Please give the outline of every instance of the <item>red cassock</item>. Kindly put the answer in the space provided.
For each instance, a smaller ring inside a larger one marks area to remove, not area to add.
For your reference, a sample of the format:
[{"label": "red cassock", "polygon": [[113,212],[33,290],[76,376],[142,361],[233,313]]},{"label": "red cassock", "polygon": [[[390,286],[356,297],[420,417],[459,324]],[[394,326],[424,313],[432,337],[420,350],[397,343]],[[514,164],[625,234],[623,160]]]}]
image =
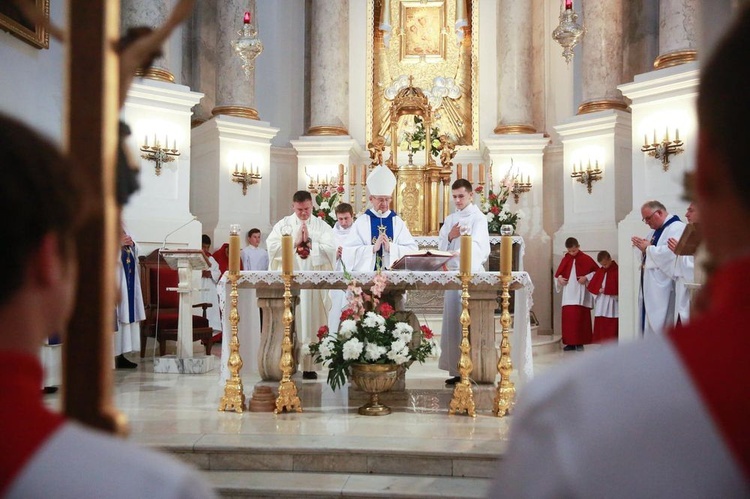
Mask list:
[{"label": "red cassock", "polygon": [[[618,293],[618,265],[613,261],[608,268],[601,267],[597,269],[592,279],[588,285],[588,290],[599,299],[600,290],[602,289],[602,283],[604,283],[604,289],[602,295],[617,297]],[[593,343],[601,343],[618,339],[619,318],[615,317],[600,315],[595,311],[593,334]]]},{"label": "red cassock", "polygon": [[[229,263],[229,259],[228,255],[229,251],[229,243],[224,243],[219,249],[215,251],[212,255],[217,262],[219,266],[220,272],[223,275],[228,269]],[[242,261],[240,259],[240,269],[243,269]]]},{"label": "red cassock", "polygon": [[561,276],[569,280],[567,286],[574,290],[572,294],[578,294],[580,298],[577,303],[566,303],[566,290],[563,291],[562,322],[562,342],[567,345],[580,345],[592,343],[591,307],[592,301],[590,295],[587,299],[588,292],[584,286],[580,285],[577,281],[570,279],[573,267],[575,263],[575,277],[580,277],[594,272],[598,267],[595,261],[580,250],[575,257],[566,252],[555,274],[555,278]]}]

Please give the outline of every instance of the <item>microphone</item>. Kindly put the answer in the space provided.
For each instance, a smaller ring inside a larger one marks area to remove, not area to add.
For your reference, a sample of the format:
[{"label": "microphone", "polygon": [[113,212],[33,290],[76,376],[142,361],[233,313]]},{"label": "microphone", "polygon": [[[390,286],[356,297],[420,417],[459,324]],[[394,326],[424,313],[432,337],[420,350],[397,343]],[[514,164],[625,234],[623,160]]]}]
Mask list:
[{"label": "microphone", "polygon": [[197,216],[193,216],[189,221],[181,225],[175,229],[166,234],[163,241],[162,245],[160,249],[166,249],[166,243],[169,236],[170,236],[191,223],[197,220]]}]

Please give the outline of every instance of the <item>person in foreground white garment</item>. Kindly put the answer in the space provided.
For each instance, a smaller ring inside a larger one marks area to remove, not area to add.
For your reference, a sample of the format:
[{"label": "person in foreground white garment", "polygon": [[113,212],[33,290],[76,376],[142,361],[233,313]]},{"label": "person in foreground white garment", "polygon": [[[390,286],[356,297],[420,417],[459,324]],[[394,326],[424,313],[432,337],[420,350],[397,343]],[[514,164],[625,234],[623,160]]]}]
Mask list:
[{"label": "person in foreground white garment", "polygon": [[[280,270],[282,266],[282,230],[291,230],[294,247],[294,271],[333,270],[336,262],[336,244],[332,228],[324,221],[312,215],[312,197],[309,192],[300,190],[294,193],[292,202],[294,213],[283,218],[275,224],[266,242],[270,259],[269,270]],[[295,325],[298,340],[296,345],[297,357],[300,361],[303,372],[303,379],[317,379],[316,366],[311,355],[301,355],[301,346],[317,340],[317,330],[327,323],[328,315],[331,305],[328,290],[316,289],[302,289],[300,293],[300,298],[297,313],[295,313]]]},{"label": "person in foreground white garment", "polygon": [[60,498],[106,497],[111,498],[157,497],[164,498],[202,498],[215,497],[197,471],[165,454],[149,450],[83,426],[45,407],[39,388],[43,374],[37,353],[45,338],[56,332],[65,331],[74,307],[78,268],[75,233],[90,214],[83,203],[90,196],[83,184],[86,177],[82,170],[42,137],[15,120],[0,116],[0,212],[13,214],[0,225],[0,240],[15,242],[5,248],[4,261],[8,266],[0,286],[0,423],[5,433],[0,442],[0,497],[15,498],[55,497]]},{"label": "person in foreground white garment", "polygon": [[642,264],[639,296],[640,316],[639,326],[642,335],[646,336],[663,334],[665,330],[674,325],[675,307],[675,287],[673,277],[677,256],[668,248],[668,238],[679,239],[686,225],[675,215],[671,217],[661,202],[654,200],[643,204],[641,208],[642,219],[652,229],[644,239],[634,235],[631,239],[632,244],[641,251]]},{"label": "person in foreground white garment", "polygon": [[707,63],[702,64],[697,106],[698,112],[696,192],[702,218],[712,221],[703,226],[704,241],[717,266],[708,283],[709,291],[701,296],[706,301],[688,324],[662,335],[654,335],[627,345],[604,347],[594,355],[567,364],[534,380],[519,393],[519,403],[512,419],[508,449],[500,461],[497,479],[490,487],[490,498],[716,498],[729,499],[750,497],[750,432],[746,429],[750,414],[748,354],[750,347],[750,328],[747,322],[747,283],[750,278],[750,180],[745,149],[750,101],[745,76],[736,69],[750,64],[750,8],[745,7],[728,35],[718,45]]},{"label": "person in foreground white garment", "polygon": [[[333,229],[337,247],[335,271],[350,271],[354,266],[355,249],[351,247],[346,247],[346,241],[350,236],[352,226],[354,222],[354,210],[350,203],[340,203],[336,206],[334,211],[336,215],[337,221]],[[347,305],[347,299],[345,290],[330,290],[331,308],[328,319],[328,325],[329,331],[334,332],[338,330],[342,311]]]},{"label": "person in foreground white garment", "polygon": [[367,178],[366,183],[372,208],[366,210],[364,214],[358,216],[352,227],[352,237],[348,238],[346,244],[355,248],[355,265],[352,271],[372,271],[378,268],[389,269],[391,264],[406,254],[418,250],[418,246],[402,218],[390,209],[393,191],[396,186],[396,177],[387,166],[380,165],[375,167]]},{"label": "person in foreground white garment", "polygon": [[123,354],[140,350],[140,322],[145,320],[145,310],[140,280],[139,264],[138,260],[139,252],[138,246],[123,226],[121,232],[121,246],[119,266],[119,302],[116,308],[117,326],[114,338],[115,367],[119,369],[131,369],[136,368],[137,364],[128,360]]},{"label": "person in foreground white garment", "polygon": [[[473,186],[467,179],[457,179],[452,185],[452,197],[457,211],[447,216],[439,233],[438,250],[455,252],[456,256],[447,262],[448,270],[458,270],[462,230],[472,237],[471,273],[483,272],[483,265],[489,256],[490,248],[488,226],[486,217],[477,206],[473,204]],[[462,326],[459,319],[462,310],[461,299],[461,290],[451,290],[444,293],[444,305],[442,319],[442,329],[440,342],[441,352],[438,365],[440,369],[448,371],[450,377],[445,384],[454,385],[460,380],[458,365],[460,357],[460,345],[462,338]]]},{"label": "person in foreground white garment", "polygon": [[[689,321],[690,313],[690,293],[685,283],[695,283],[695,259],[694,255],[677,255],[673,276],[675,287],[675,323],[685,323]],[[690,203],[685,213],[685,217],[689,224],[699,223],[699,212],[696,203]],[[678,238],[670,237],[667,242],[668,247],[670,251],[675,252],[679,240]]]},{"label": "person in foreground white garment", "polygon": [[268,270],[269,262],[268,252],[264,249],[260,248],[261,238],[261,231],[257,228],[251,228],[247,234],[247,246],[241,250],[241,254],[242,266],[243,270],[254,271],[263,271]]}]

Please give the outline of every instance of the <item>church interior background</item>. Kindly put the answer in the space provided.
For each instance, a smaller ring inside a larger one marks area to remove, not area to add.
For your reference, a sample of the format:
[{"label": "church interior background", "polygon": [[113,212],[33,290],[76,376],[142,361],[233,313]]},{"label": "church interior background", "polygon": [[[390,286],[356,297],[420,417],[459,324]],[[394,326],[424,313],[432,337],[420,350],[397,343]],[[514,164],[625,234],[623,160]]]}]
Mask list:
[{"label": "church interior background", "polygon": [[[199,248],[201,234],[211,235],[215,249],[228,240],[230,224],[260,228],[265,237],[275,222],[290,212],[293,191],[341,183],[345,190],[341,197],[360,211],[365,201],[363,183],[378,136],[385,138],[384,160],[400,174],[395,204],[414,220],[409,222],[414,234],[432,236],[450,207],[446,186],[460,175],[488,189],[509,178],[526,186],[508,199],[505,209],[519,216],[516,231],[524,240],[523,266],[533,281],[533,309],[541,334],[559,333],[559,308],[552,286],[552,273],[562,257],[566,237],[575,236],[589,255],[607,249],[620,266],[620,341],[636,340],[637,262],[629,237],[646,233],[639,210],[643,201],[657,199],[682,218],[688,203],[683,196],[683,175],[694,167],[697,136],[694,106],[701,62],[740,2],[687,0],[575,1],[572,6],[585,30],[568,60],[552,35],[565,9],[565,0],[224,0],[197,2],[192,18],[174,32],[152,72],[134,81],[120,117],[133,129],[130,146],[141,167],[141,188],[124,209],[123,219],[145,254],[158,247]],[[53,39],[40,48],[10,32],[5,17],[0,13],[0,110],[27,122],[58,142],[64,137],[66,47]],[[430,96],[432,126],[455,142],[456,153],[448,167],[422,147],[411,155],[403,143],[413,115],[391,122],[391,106],[396,93],[411,86]],[[174,4],[172,0],[121,0],[121,27],[161,24]],[[231,45],[240,37],[245,11],[263,47],[250,69]],[[648,147],[671,139],[681,141],[682,152],[660,160],[649,154]],[[65,27],[68,14],[65,1],[35,0],[48,7],[51,22]],[[165,143],[168,159],[160,163],[141,158],[145,146]]]}]

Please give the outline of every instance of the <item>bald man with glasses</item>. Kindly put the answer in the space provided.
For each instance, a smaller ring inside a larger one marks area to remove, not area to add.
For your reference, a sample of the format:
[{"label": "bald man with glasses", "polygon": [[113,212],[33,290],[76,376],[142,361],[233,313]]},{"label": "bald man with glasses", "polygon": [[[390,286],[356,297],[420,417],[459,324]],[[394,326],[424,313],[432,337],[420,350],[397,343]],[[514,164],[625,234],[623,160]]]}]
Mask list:
[{"label": "bald man with glasses", "polygon": [[675,286],[673,278],[677,256],[669,249],[668,242],[670,238],[679,239],[686,226],[676,215],[670,215],[665,207],[661,202],[654,200],[643,204],[641,208],[642,219],[651,229],[645,239],[634,235],[631,239],[633,246],[640,250],[642,258],[639,298],[640,310],[640,319],[639,323],[641,334],[645,336],[660,335],[667,329],[674,325],[675,309]]}]

